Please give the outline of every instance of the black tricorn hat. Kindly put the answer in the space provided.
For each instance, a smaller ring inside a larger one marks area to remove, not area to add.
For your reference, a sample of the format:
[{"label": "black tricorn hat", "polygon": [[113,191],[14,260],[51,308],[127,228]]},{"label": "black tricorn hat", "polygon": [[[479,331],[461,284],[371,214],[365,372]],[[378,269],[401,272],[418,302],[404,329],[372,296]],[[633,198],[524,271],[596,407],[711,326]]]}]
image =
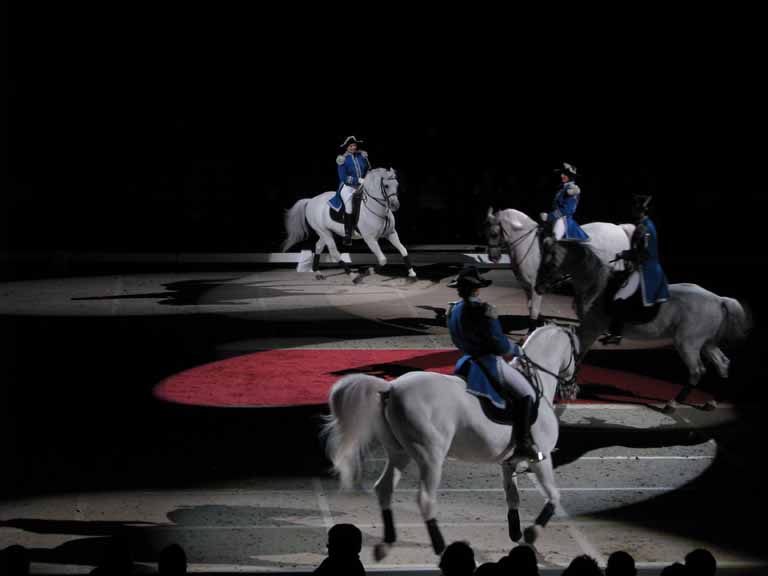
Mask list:
[{"label": "black tricorn hat", "polygon": [[353,135],[349,135],[351,136],[347,136],[343,142],[339,147],[343,149],[350,145],[351,144],[359,144],[363,143],[363,140],[359,140]]},{"label": "black tricorn hat", "polygon": [[555,169],[555,173],[560,174],[566,174],[572,177],[574,177],[578,175],[576,167],[571,164],[563,162],[560,167]]},{"label": "black tricorn hat", "polygon": [[633,203],[634,207],[642,210],[647,211],[649,207],[650,203],[653,197],[649,195],[633,195]]},{"label": "black tricorn hat", "polygon": [[459,273],[455,279],[448,283],[448,287],[459,289],[463,287],[480,288],[489,286],[492,282],[491,280],[483,279],[475,266],[465,266]]}]

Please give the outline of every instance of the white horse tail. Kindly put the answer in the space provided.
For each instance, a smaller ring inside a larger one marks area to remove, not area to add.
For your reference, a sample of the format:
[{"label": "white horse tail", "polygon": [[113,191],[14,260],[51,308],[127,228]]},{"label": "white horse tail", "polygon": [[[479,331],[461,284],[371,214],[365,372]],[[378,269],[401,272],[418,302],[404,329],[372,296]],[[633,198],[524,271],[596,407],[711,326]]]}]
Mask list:
[{"label": "white horse tail", "polygon": [[733,298],[725,297],[721,297],[721,303],[726,313],[726,317],[724,329],[724,335],[726,339],[731,342],[741,342],[747,337],[752,328],[752,319],[751,314],[748,309],[740,302]]},{"label": "white horse tail", "polygon": [[364,374],[351,374],[337,381],[332,387],[329,398],[331,412],[321,434],[326,440],[326,452],[333,465],[334,472],[339,475],[342,488],[351,489],[360,476],[363,457],[367,447],[376,435],[377,430],[382,430],[381,424],[388,426],[384,420],[380,393],[390,389],[390,383],[382,379]]},{"label": "white horse tail", "polygon": [[283,252],[295,244],[306,238],[309,232],[305,215],[306,206],[311,199],[300,199],[290,209],[285,211],[284,220],[285,227],[288,235],[281,246]]}]

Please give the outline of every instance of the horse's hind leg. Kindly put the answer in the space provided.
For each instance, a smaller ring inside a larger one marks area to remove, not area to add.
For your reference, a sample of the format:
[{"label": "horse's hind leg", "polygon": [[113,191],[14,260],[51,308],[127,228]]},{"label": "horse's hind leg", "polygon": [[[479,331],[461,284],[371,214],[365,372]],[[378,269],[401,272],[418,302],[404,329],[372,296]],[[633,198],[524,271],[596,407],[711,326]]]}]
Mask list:
[{"label": "horse's hind leg", "polygon": [[520,499],[515,468],[513,464],[505,462],[501,464],[503,475],[504,488],[508,507],[508,531],[510,539],[515,542],[519,541],[522,536],[519,512]]},{"label": "horse's hind leg", "polygon": [[554,474],[551,455],[543,461],[536,463],[531,463],[530,465],[534,472],[545,493],[547,500],[543,508],[535,520],[533,525],[526,528],[524,534],[525,541],[529,544],[534,544],[551,518],[554,514],[560,500],[560,494],[556,484]]},{"label": "horse's hind leg", "polygon": [[727,379],[729,375],[730,360],[722,351],[720,348],[714,345],[709,345],[704,348],[703,353],[706,358],[714,365],[720,377],[724,379]]},{"label": "horse's hind leg", "polygon": [[398,250],[402,257],[407,270],[407,274],[409,278],[416,278],[416,274],[414,270],[407,250],[400,240],[397,232],[393,231],[386,239]]},{"label": "horse's hind leg", "polygon": [[343,260],[340,252],[339,252],[332,234],[328,232],[323,232],[320,236],[328,248],[331,258],[342,266],[346,274],[351,275],[352,271],[348,263]]},{"label": "horse's hind leg", "polygon": [[443,462],[447,451],[438,447],[437,443],[433,441],[418,447],[414,457],[419,467],[420,473],[420,485],[418,493],[418,504],[428,531],[433,549],[436,554],[441,554],[445,548],[445,542],[437,523],[437,492],[441,478]]},{"label": "horse's hind leg", "polygon": [[319,271],[319,263],[320,257],[325,247],[326,243],[323,237],[319,235],[318,239],[315,245],[315,251],[313,257],[312,270],[315,275],[316,279],[321,280],[326,277]]},{"label": "horse's hind leg", "polygon": [[701,346],[697,344],[685,343],[676,342],[676,347],[689,372],[689,378],[688,382],[681,390],[673,400],[668,401],[664,408],[664,412],[670,413],[675,411],[679,403],[683,403],[687,398],[693,388],[697,386],[706,369],[701,358]]},{"label": "horse's hind leg", "polygon": [[396,540],[396,534],[391,506],[393,493],[400,479],[402,473],[410,459],[404,452],[393,455],[389,455],[385,469],[375,484],[374,488],[380,505],[384,527],[383,540],[374,547],[374,556],[376,561],[380,561],[388,554],[389,550]]},{"label": "horse's hind leg", "polygon": [[[730,360],[722,351],[719,347],[712,344],[705,346],[702,353],[715,367],[720,377],[727,380],[729,374]],[[710,399],[705,403],[704,408],[706,410],[712,410],[717,407],[717,403],[715,399]]]}]

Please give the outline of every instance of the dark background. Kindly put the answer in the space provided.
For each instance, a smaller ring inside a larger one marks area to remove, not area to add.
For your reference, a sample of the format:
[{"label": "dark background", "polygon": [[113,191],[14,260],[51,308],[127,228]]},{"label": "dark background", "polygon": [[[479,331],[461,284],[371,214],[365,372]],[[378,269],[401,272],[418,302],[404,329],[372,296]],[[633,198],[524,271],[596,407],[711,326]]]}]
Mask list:
[{"label": "dark background", "polygon": [[[556,186],[551,171],[563,160],[578,166],[582,193],[577,221],[628,221],[632,193],[652,193],[662,264],[671,282],[689,281],[750,303],[759,328],[735,367],[741,387],[764,399],[760,338],[764,235],[765,113],[758,34],[747,17],[700,10],[679,19],[670,14],[600,15],[609,19],[597,34],[574,22],[556,22],[548,17],[500,17],[440,13],[419,21],[380,14],[354,20],[339,6],[313,10],[296,6],[292,15],[276,15],[259,6],[246,13],[148,7],[14,7],[9,21],[7,136],[9,169],[3,192],[0,249],[9,254],[1,278],[22,279],[30,270],[19,265],[25,254],[71,252],[276,251],[283,237],[282,212],[300,198],[335,188],[337,146],[349,133],[364,139],[374,166],[395,167],[400,175],[402,207],[396,218],[404,243],[482,243],[480,223],[488,207],[515,207],[533,216],[550,207]],[[86,354],[101,358],[83,382],[84,399],[103,386],[98,372],[114,370],[115,362],[131,368],[117,377],[128,388],[139,375],[148,385],[211,354],[214,342],[194,342],[177,326],[158,320],[153,332],[127,319],[108,329],[113,341],[99,336],[97,322],[40,319],[5,323],[6,373],[16,399],[35,401],[39,384],[63,399]],[[6,431],[47,443],[51,428],[10,415]],[[58,446],[52,446],[27,468],[41,474]],[[120,433],[130,437],[131,411],[125,406]],[[94,411],[93,417],[108,428],[113,414]],[[142,362],[127,361],[116,350],[131,350]],[[40,365],[40,352],[53,353],[54,363]],[[35,270],[34,275],[64,273],[68,270]],[[68,415],[58,415],[61,426],[73,425]],[[82,423],[82,438],[93,433],[89,423]]]},{"label": "dark background", "polygon": [[[348,133],[364,138],[374,166],[392,166],[400,172],[402,205],[398,227],[405,243],[481,242],[479,222],[488,207],[514,207],[533,215],[550,206],[555,187],[550,174],[561,160],[575,164],[583,175],[577,221],[627,221],[632,193],[652,193],[663,262],[671,281],[692,280],[731,292],[758,238],[764,118],[754,37],[741,21],[703,12],[685,22],[672,19],[651,27],[638,15],[632,28],[625,19],[595,35],[574,24],[563,29],[545,20],[520,18],[501,29],[474,25],[471,16],[460,33],[437,18],[427,27],[409,20],[359,17],[365,27],[334,36],[339,25],[314,23],[305,8],[301,19],[261,13],[124,10],[111,8],[12,13],[9,96],[10,172],[5,245],[13,252],[36,250],[161,251],[273,251],[283,238],[281,213],[298,199],[336,188],[336,147]],[[524,35],[527,24],[541,27]]]}]

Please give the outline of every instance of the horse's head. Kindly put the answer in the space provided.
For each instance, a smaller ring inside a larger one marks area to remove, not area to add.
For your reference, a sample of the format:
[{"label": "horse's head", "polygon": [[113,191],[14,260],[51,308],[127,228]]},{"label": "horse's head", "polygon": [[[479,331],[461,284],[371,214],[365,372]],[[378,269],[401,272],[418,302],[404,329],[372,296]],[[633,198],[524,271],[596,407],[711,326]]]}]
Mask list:
[{"label": "horse's head", "polygon": [[503,236],[503,231],[500,220],[494,213],[492,207],[489,207],[485,224],[484,231],[488,243],[487,250],[489,259],[495,263],[501,260]]},{"label": "horse's head", "polygon": [[561,269],[567,257],[567,250],[564,246],[557,242],[553,236],[546,236],[541,243],[541,255],[539,267],[534,288],[537,293],[542,294],[546,293],[555,283],[561,279],[562,275]]},{"label": "horse's head", "polygon": [[398,210],[400,206],[398,194],[398,188],[399,184],[395,170],[391,168],[389,170],[382,168],[371,170],[364,180],[364,184],[369,195],[385,205],[394,212]]}]

